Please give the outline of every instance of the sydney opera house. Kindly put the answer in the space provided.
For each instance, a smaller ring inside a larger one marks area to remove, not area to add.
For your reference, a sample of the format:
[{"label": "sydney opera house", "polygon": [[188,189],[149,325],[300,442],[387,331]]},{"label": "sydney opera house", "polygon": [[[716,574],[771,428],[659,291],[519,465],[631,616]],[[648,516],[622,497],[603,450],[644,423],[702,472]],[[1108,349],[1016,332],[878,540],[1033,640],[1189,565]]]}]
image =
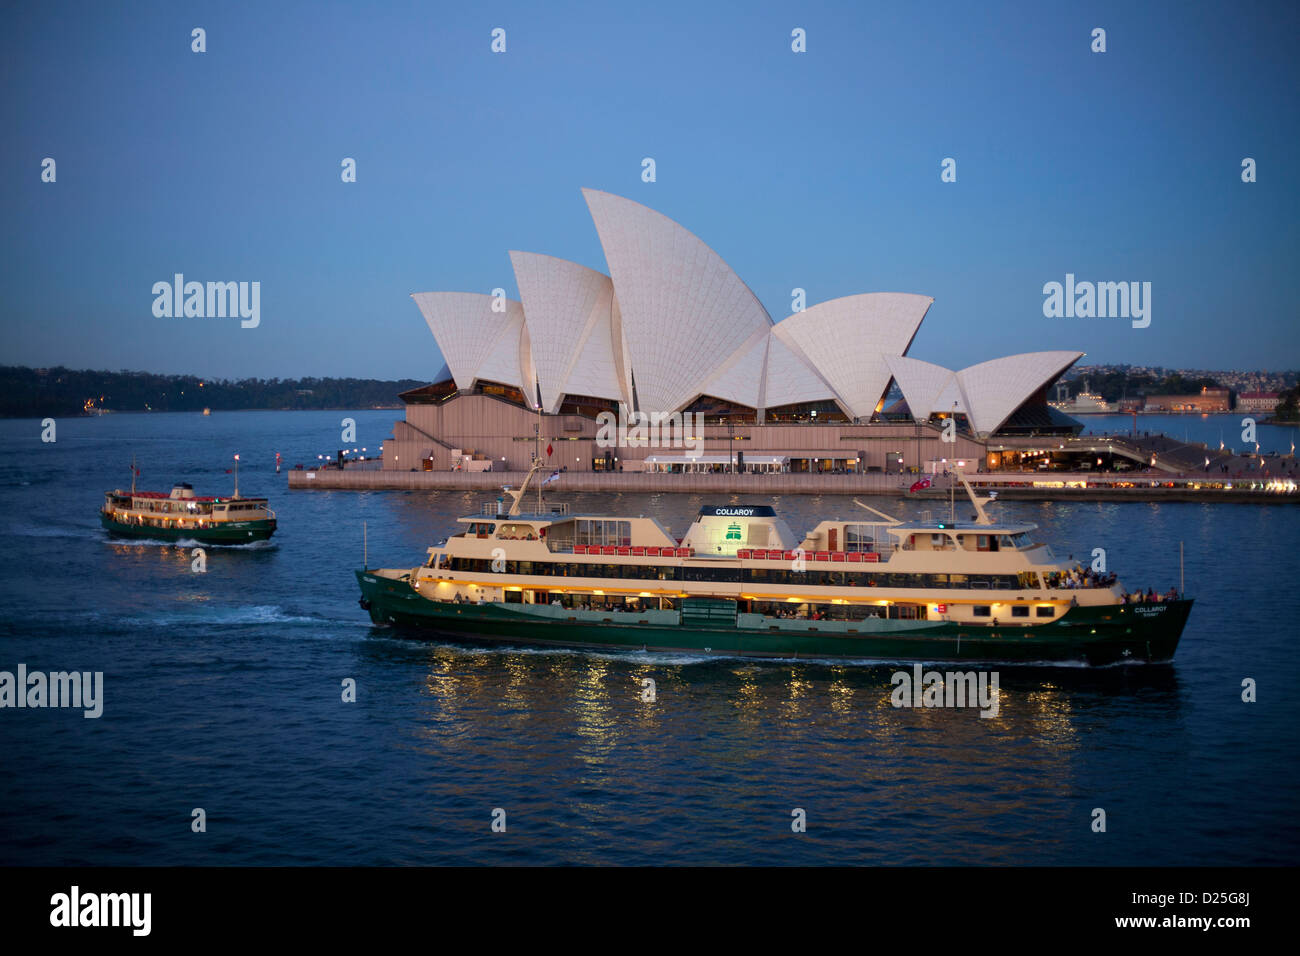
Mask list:
[{"label": "sydney opera house", "polygon": [[[689,230],[642,204],[604,192],[583,189],[606,259],[607,272],[539,253],[510,252],[521,302],[496,294],[427,291],[413,296],[447,364],[436,382],[402,394],[406,415],[383,446],[385,469],[525,471],[538,448],[550,467],[581,471],[769,470],[855,472],[924,468],[931,460],[993,456],[993,443],[1006,436],[1071,434],[1080,426],[1047,404],[1048,389],[1083,353],[1071,351],[1026,352],[953,371],[907,354],[933,299],[912,293],[874,292],[823,301],[777,322],[724,260]],[[602,413],[685,417],[688,446],[664,447],[664,442],[612,444],[601,438]]]}]

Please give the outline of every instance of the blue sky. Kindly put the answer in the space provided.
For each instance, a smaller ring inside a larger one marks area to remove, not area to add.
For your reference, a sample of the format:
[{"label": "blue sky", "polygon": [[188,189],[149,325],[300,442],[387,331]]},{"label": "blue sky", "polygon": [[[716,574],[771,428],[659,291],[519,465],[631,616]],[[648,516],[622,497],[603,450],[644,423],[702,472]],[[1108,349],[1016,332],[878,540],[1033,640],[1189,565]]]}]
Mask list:
[{"label": "blue sky", "polygon": [[[936,300],[908,354],[955,368],[1022,350],[1078,348],[1093,362],[1280,369],[1300,367],[1300,213],[1297,4],[656,3],[34,4],[0,13],[4,73],[0,159],[0,363],[184,372],[223,377],[317,375],[430,378],[442,363],[410,292],[516,290],[507,249],[537,251],[607,268],[579,188],[601,188],[653,206],[699,235],[748,283],[777,321],[789,314],[791,288],[806,288],[809,304],[862,291],[921,292]],[[261,282],[261,326],[242,330],[237,319],[155,318],[151,288],[179,271],[189,279]],[[1042,285],[1070,272],[1082,280],[1152,282],[1152,321],[1044,318]],[[342,158],[357,159],[357,183],[340,182]],[[191,53],[190,30],[206,29],[207,53]],[[790,51],[792,28],[806,29],[808,53]],[[493,27],[506,29],[507,53],[489,51]],[[1241,182],[1242,158],[1257,160],[1258,182]],[[1107,52],[1090,52],[1092,28],[1106,29]],[[957,182],[939,181],[944,157],[957,160]],[[657,183],[640,181],[644,156],[656,159]],[[43,158],[57,160],[57,182],[41,183]]]}]

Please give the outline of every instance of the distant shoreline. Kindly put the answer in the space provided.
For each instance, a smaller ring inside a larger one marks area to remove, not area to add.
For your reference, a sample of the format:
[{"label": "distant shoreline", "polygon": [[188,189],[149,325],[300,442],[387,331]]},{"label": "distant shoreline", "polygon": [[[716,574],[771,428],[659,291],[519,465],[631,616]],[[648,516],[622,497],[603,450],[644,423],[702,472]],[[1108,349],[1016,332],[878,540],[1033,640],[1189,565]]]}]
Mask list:
[{"label": "distant shoreline", "polygon": [[90,417],[136,413],[222,413],[238,411],[330,411],[342,409],[401,410],[400,394],[427,384],[421,379],[390,380],[343,378],[258,379],[224,380],[191,375],[159,375],[147,372],[84,370],[0,366],[0,418]]}]

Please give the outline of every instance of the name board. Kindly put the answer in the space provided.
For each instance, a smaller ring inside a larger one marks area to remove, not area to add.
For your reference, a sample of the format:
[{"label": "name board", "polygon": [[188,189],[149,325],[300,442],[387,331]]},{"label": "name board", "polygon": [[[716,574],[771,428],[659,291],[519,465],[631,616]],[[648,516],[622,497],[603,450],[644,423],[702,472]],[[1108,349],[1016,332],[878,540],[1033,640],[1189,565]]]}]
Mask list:
[{"label": "name board", "polygon": [[717,507],[703,507],[698,514],[702,517],[706,516],[729,517],[774,517],[776,513],[773,507],[769,506],[721,506]]}]

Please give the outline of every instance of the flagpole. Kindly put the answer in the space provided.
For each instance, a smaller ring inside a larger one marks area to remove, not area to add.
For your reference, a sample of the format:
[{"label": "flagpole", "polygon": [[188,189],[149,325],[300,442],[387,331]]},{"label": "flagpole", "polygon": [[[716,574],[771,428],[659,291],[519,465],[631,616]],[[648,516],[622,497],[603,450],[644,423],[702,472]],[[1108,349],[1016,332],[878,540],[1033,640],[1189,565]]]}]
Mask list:
[{"label": "flagpole", "polygon": [[134,453],[133,453],[131,467],[131,493],[134,495],[136,488],[136,480],[137,470]]}]

